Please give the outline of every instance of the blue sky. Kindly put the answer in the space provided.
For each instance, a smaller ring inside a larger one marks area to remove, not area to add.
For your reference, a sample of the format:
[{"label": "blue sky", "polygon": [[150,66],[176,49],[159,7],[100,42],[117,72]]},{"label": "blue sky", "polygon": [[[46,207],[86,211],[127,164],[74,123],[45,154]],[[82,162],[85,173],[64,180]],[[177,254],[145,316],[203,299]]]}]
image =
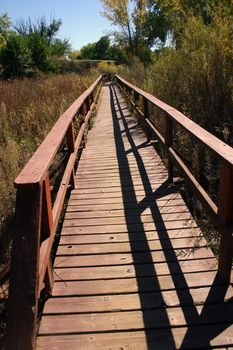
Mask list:
[{"label": "blue sky", "polygon": [[60,38],[69,38],[73,49],[79,49],[84,45],[90,42],[95,42],[108,31],[112,29],[108,21],[99,14],[102,9],[102,6],[99,0],[19,0],[0,0],[0,14],[7,12],[12,21],[14,22],[18,19],[28,19],[29,16],[32,19],[36,19],[42,16],[46,16],[48,22],[51,17],[62,20],[62,25],[59,34]]}]

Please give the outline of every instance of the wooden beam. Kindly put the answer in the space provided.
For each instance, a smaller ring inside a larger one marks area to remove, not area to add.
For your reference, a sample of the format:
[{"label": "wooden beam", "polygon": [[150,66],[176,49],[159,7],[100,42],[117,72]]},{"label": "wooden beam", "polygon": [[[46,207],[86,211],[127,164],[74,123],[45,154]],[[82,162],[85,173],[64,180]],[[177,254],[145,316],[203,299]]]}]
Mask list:
[{"label": "wooden beam", "polygon": [[[233,217],[233,169],[229,166],[224,163],[222,163],[220,174],[219,194],[218,207],[218,215],[221,221],[228,226],[232,227]],[[233,250],[233,241],[232,234],[222,234],[220,240],[219,263],[218,271],[221,278],[227,283],[229,283],[232,266]]]},{"label": "wooden beam", "polygon": [[5,347],[6,350],[31,350],[35,348],[35,343],[37,327],[38,294],[39,274],[39,256],[40,240],[41,224],[42,202],[42,186],[38,184],[34,189],[22,187],[17,190],[16,204],[15,225],[13,241],[10,280],[8,314]]}]

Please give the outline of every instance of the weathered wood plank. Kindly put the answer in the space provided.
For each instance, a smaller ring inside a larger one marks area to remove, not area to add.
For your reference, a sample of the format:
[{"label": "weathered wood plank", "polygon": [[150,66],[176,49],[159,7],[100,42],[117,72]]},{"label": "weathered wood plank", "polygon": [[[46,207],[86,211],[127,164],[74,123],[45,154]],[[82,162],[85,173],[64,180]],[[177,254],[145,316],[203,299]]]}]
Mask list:
[{"label": "weathered wood plank", "polygon": [[175,249],[191,248],[198,247],[207,247],[207,241],[203,238],[180,238],[182,239],[169,240],[165,240],[160,243],[160,240],[156,240],[136,242],[110,243],[88,244],[80,244],[76,245],[66,244],[67,245],[60,244],[57,251],[57,256],[64,255],[104,254],[110,253],[129,253],[132,251],[133,253],[138,252],[148,252],[160,250]]},{"label": "weathered wood plank", "polygon": [[56,281],[63,280],[79,280],[102,279],[127,278],[132,277],[142,277],[153,276],[156,270],[156,275],[160,275],[171,274],[171,272],[174,274],[192,272],[211,271],[215,271],[217,267],[217,263],[215,258],[206,258],[208,259],[181,261],[180,263],[176,262],[163,263],[145,264],[138,264],[136,267],[132,265],[118,266],[90,267],[58,268],[54,268],[54,278]]},{"label": "weathered wood plank", "polygon": [[[78,281],[58,281],[54,283],[53,295],[56,296],[88,295],[115,294],[128,293],[147,292],[164,290],[200,287],[211,286],[216,276],[216,271],[209,271],[207,272],[189,273],[181,275],[176,275],[176,277],[172,277],[171,275],[162,275],[156,276],[155,271],[153,277],[139,277],[135,278],[113,279],[104,280],[104,284],[102,280]],[[222,284],[220,280],[218,284]]]},{"label": "weathered wood plank", "polygon": [[125,332],[103,333],[95,334],[91,333],[86,335],[70,335],[48,336],[38,337],[37,350],[48,349],[54,350],[67,348],[70,350],[84,349],[93,350],[109,350],[110,343],[112,349],[122,349],[133,350],[137,349],[144,350],[148,350],[148,338],[155,349],[171,350],[172,348],[181,349],[187,349],[187,343],[184,343],[185,337],[188,331],[191,331],[192,337],[189,337],[188,345],[190,349],[203,349],[203,345],[208,349],[210,346],[215,348],[219,346],[231,346],[233,343],[233,327],[230,323],[223,325],[205,325],[205,332],[203,335],[203,326],[173,328],[169,329],[160,329],[144,331]]},{"label": "weathered wood plank", "polygon": [[148,240],[146,241],[157,240],[161,240],[178,239],[188,237],[203,237],[199,229],[189,229],[182,228],[184,229],[177,229],[167,230],[166,235],[163,230],[157,232],[153,231],[144,232],[143,234],[140,232],[136,232],[130,235],[130,237],[128,233],[101,234],[77,235],[61,235],[60,242],[61,245],[66,244],[83,244],[98,243],[121,242],[137,242]]},{"label": "weathered wood plank", "polygon": [[172,251],[168,250],[166,252],[160,251],[153,251],[148,254],[144,252],[142,253],[128,253],[89,255],[68,256],[64,256],[56,257],[55,262],[55,267],[63,267],[88,266],[100,266],[115,265],[138,264],[156,263],[163,262],[178,261],[209,258],[213,258],[213,254],[211,250],[206,248],[190,249],[186,248]]},{"label": "weathered wood plank", "polygon": [[107,233],[113,233],[130,232],[130,234],[134,232],[151,231],[158,231],[163,230],[165,231],[171,229],[180,229],[190,227],[195,230],[196,225],[193,220],[185,220],[181,219],[180,221],[176,220],[172,221],[165,221],[167,222],[161,221],[156,223],[152,223],[134,224],[134,223],[126,225],[127,224],[121,224],[109,225],[105,224],[97,226],[82,226],[84,227],[76,226],[63,226],[63,235],[68,234],[68,235],[73,234],[84,234]]},{"label": "weathered wood plank", "polygon": [[136,215],[125,217],[110,217],[88,218],[76,218],[76,213],[71,213],[67,216],[65,218],[63,225],[63,227],[78,226],[88,226],[111,225],[121,225],[123,224],[128,225],[133,224],[152,223],[162,222],[175,221],[190,221],[192,218],[190,213],[187,209],[185,212],[181,211],[182,212],[170,213],[160,213],[158,212],[154,215],[147,215],[141,216]]},{"label": "weathered wood plank", "polygon": [[[219,303],[223,301],[228,302],[232,295],[232,290],[231,286],[225,294],[225,287],[221,286],[216,286],[214,287],[206,287],[185,289],[180,291],[172,290],[155,292],[143,293],[139,296],[139,294],[126,294],[91,296],[80,296],[57,298],[55,297],[48,300],[45,305],[44,314],[63,314],[76,313],[99,312],[121,311],[159,308],[163,305],[169,307],[189,305],[201,305],[205,304],[209,294],[208,304]],[[143,299],[143,305],[141,302]]]},{"label": "weathered wood plank", "polygon": [[58,315],[44,316],[41,323],[39,334],[53,334],[100,332],[104,331],[141,330],[145,328],[145,319],[147,319],[147,323],[150,323],[150,328],[160,328],[176,326],[185,326],[187,317],[189,320],[189,326],[196,325],[214,324],[224,322],[231,322],[232,320],[233,304],[225,304],[207,305],[202,317],[196,317],[193,315],[201,315],[204,306],[184,306],[183,308],[177,307],[164,309],[144,310],[143,312],[139,311],[131,311],[106,313],[66,315]]}]

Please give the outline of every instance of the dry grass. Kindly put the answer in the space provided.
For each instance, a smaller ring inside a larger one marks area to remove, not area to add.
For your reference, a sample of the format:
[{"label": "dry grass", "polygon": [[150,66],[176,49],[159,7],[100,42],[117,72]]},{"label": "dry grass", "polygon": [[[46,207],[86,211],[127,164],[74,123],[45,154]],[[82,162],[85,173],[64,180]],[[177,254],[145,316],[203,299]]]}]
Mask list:
[{"label": "dry grass", "polygon": [[13,185],[14,179],[19,172],[51,128],[54,123],[64,110],[93,82],[98,73],[93,71],[86,76],[82,76],[72,73],[47,77],[34,80],[29,79],[0,82],[0,199],[0,249],[1,253],[0,260],[0,266],[9,259],[9,244],[11,237],[11,224],[14,211],[15,191]]}]

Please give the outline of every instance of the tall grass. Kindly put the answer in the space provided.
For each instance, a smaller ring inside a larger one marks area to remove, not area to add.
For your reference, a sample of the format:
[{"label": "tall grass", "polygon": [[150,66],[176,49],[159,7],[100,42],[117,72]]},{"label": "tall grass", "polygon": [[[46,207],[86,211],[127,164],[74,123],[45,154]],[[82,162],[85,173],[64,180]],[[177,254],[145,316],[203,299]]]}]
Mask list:
[{"label": "tall grass", "polygon": [[9,243],[11,239],[11,224],[14,211],[15,191],[13,185],[14,179],[49,131],[54,123],[64,110],[93,82],[98,73],[95,71],[89,71],[88,75],[82,76],[70,73],[31,80],[30,79],[6,81],[0,82],[0,199],[0,250],[1,254],[0,259],[0,266],[9,259]]}]

